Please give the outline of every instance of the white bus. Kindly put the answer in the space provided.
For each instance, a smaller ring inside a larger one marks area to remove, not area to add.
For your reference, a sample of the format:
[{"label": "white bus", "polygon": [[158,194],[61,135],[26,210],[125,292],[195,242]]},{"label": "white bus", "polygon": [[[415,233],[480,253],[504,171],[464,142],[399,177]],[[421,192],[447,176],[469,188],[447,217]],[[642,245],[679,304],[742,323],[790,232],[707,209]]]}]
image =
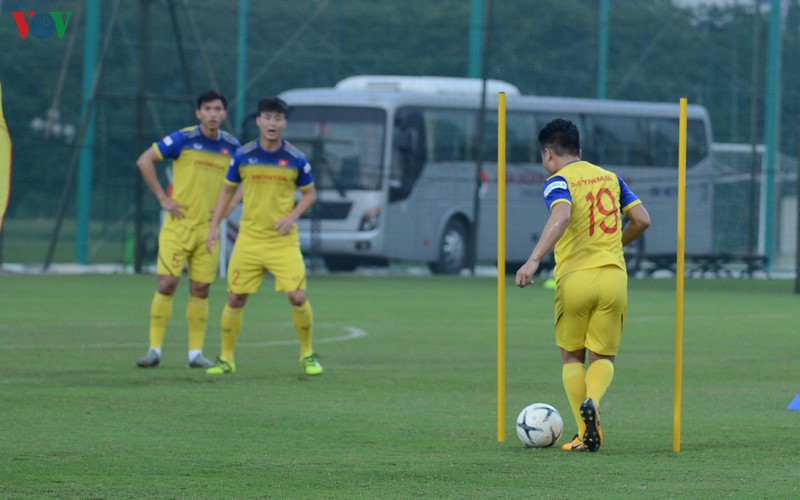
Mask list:
[{"label": "white bus", "polygon": [[[436,273],[456,273],[469,265],[473,251],[476,262],[496,263],[497,191],[497,91],[507,94],[507,195],[507,262],[523,262],[530,254],[548,215],[540,192],[547,173],[541,164],[537,132],[550,120],[559,116],[575,122],[580,131],[584,159],[619,173],[645,203],[654,222],[637,250],[651,253],[674,252],[676,245],[679,104],[524,96],[510,83],[488,80],[480,195],[476,197],[478,182],[479,121],[482,90],[481,80],[427,77],[348,77],[332,88],[290,90],[280,94],[290,106],[286,138],[309,155],[319,196],[316,206],[300,223],[304,253],[322,256],[329,270],[351,270],[362,264],[413,261],[426,263]],[[713,190],[710,121],[705,108],[689,105],[687,171],[687,253],[709,253],[712,247]]]}]

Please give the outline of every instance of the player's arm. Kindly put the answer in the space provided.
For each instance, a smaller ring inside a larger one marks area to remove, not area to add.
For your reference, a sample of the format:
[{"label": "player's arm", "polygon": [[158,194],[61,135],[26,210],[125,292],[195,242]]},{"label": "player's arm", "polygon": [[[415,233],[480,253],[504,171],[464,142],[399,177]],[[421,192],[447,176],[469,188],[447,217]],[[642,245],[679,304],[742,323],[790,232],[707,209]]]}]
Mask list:
[{"label": "player's arm", "polygon": [[618,177],[620,188],[620,206],[624,215],[629,219],[622,231],[621,240],[623,246],[627,245],[639,237],[650,225],[650,216],[640,200],[633,192],[626,183],[623,178]]},{"label": "player's arm", "polygon": [[621,238],[623,246],[628,244],[635,240],[649,227],[651,222],[649,214],[642,204],[637,204],[629,209],[625,214],[628,219],[628,221],[623,229]]},{"label": "player's arm", "polygon": [[277,222],[275,228],[281,235],[285,235],[289,233],[297,219],[298,219],[315,203],[317,196],[315,187],[313,185],[302,191],[302,196],[295,206],[295,207],[288,215]]},{"label": "player's arm", "polygon": [[234,194],[222,218],[227,218],[235,209],[242,200],[243,196],[243,189],[240,185]]},{"label": "player's arm", "polygon": [[519,287],[523,288],[533,283],[533,277],[537,270],[541,261],[552,249],[564,233],[570,220],[571,212],[571,204],[567,202],[558,202],[552,206],[549,217],[545,225],[540,238],[527,261],[516,273],[516,283]]},{"label": "player's arm", "polygon": [[219,237],[219,224],[226,214],[227,209],[235,193],[237,186],[226,182],[221,189],[210,224],[209,232],[206,239],[206,247],[209,253],[212,253],[213,247],[218,243]]},{"label": "player's arm", "polygon": [[161,207],[173,217],[180,219],[184,218],[183,210],[189,208],[184,205],[178,203],[174,200],[165,192],[160,183],[157,176],[155,164],[161,161],[162,157],[154,146],[152,146],[144,151],[137,160],[136,164],[147,186],[156,197]]}]

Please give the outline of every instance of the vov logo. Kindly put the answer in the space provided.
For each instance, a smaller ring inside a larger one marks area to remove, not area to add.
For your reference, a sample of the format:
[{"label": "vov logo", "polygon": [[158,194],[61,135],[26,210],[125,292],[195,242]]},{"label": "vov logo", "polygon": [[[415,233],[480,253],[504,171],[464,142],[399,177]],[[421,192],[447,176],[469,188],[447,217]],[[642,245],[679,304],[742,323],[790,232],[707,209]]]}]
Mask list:
[{"label": "vov logo", "polygon": [[17,26],[21,38],[25,40],[29,34],[38,39],[42,40],[49,39],[55,32],[59,39],[63,39],[69,21],[73,12],[11,12]]}]

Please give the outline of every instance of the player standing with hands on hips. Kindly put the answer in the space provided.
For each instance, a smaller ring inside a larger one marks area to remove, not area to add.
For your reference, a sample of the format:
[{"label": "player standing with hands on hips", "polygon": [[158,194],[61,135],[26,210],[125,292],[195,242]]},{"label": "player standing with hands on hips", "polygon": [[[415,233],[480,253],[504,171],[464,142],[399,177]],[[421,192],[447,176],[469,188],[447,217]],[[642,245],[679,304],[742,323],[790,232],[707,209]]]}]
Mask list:
[{"label": "player standing with hands on hips", "polygon": [[[249,295],[257,291],[267,270],[275,277],[275,290],[285,292],[291,305],[294,325],[300,342],[300,363],[307,375],[320,375],[323,370],[312,348],[313,313],[306,295],[306,270],[300,246],[296,220],[316,202],[316,192],[310,166],[305,155],[282,138],[287,124],[288,105],[280,98],[274,97],[259,101],[256,122],[259,129],[259,138],[241,147],[233,156],[212,220],[206,243],[209,253],[216,249],[219,238],[218,227],[238,185],[242,185],[243,209],[238,236],[228,267],[228,300],[223,309],[221,323],[221,353],[215,366],[207,370],[208,375],[235,374],[234,350],[242,324],[242,314]],[[296,190],[301,192],[301,198],[295,203]]]},{"label": "player standing with hands on hips", "polygon": [[[541,130],[538,137],[543,165],[549,174],[543,189],[545,203],[550,213],[539,240],[527,261],[516,273],[516,283],[521,289],[531,284],[541,261],[554,246],[556,289],[554,307],[556,342],[561,352],[563,385],[578,428],[577,435],[561,448],[571,451],[598,451],[603,441],[599,420],[600,401],[611,384],[614,374],[614,362],[620,343],[627,306],[627,272],[622,248],[640,236],[650,226],[650,217],[642,203],[618,175],[581,159],[579,131],[571,121],[556,118]],[[622,228],[622,213],[630,220]],[[585,367],[587,350],[590,365]]]},{"label": "player standing with hands on hips", "polygon": [[[137,366],[144,368],[158,367],[161,360],[161,350],[166,328],[172,314],[172,299],[187,262],[189,267],[190,295],[186,311],[188,326],[188,368],[208,368],[214,364],[202,354],[208,311],[208,296],[211,283],[215,282],[218,266],[218,251],[210,254],[203,248],[212,211],[221,188],[230,157],[241,144],[235,137],[219,128],[226,118],[227,100],[223,95],[209,90],[197,98],[196,116],[200,123],[174,132],[155,143],[141,154],[136,163],[145,182],[156,197],[167,216],[159,234],[157,271],[158,287],[151,304],[150,313],[149,348],[146,354],[137,360]],[[165,158],[172,158],[173,188],[169,194],[161,187],[154,165]]]}]

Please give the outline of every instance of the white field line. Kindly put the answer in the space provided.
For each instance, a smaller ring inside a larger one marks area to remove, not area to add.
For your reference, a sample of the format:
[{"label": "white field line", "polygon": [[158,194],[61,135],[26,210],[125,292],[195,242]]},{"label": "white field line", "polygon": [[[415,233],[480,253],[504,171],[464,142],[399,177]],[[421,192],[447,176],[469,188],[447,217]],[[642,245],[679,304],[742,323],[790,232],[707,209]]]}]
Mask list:
[{"label": "white field line", "polygon": [[[63,350],[84,349],[109,349],[139,347],[147,344],[147,336],[146,331],[140,342],[131,342],[77,343],[62,344],[55,342],[45,342],[38,344],[17,344],[0,342],[0,350],[33,350],[40,349],[45,350],[59,349]],[[326,325],[315,325],[314,343],[321,343],[345,342],[367,337],[368,333],[363,329],[354,326],[344,325]],[[95,323],[89,324],[67,323],[55,323],[53,324],[20,324],[14,325],[0,324],[0,340],[2,335],[11,332],[15,329],[26,329],[30,328],[43,329],[47,328],[56,333],[59,328],[79,329],[110,329],[117,331],[124,327],[137,327],[141,325],[124,325],[113,323]],[[264,347],[298,345],[298,339],[294,339],[254,342],[238,342],[237,345],[249,347]],[[344,334],[331,337],[321,337],[318,333],[320,329],[325,330],[344,330]],[[166,343],[166,345],[177,344],[177,342]]]}]

